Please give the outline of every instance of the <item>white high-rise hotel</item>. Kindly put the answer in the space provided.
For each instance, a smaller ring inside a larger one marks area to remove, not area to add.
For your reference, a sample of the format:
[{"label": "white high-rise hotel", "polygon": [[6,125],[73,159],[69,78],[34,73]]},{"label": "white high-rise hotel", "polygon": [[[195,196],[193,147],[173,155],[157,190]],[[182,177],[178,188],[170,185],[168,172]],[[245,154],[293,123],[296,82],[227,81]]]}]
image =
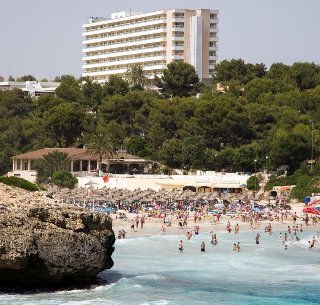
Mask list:
[{"label": "white high-rise hotel", "polygon": [[201,80],[209,79],[217,59],[217,53],[218,11],[205,9],[190,10],[186,9],[172,9],[146,13],[121,12],[112,14],[111,19],[96,17],[91,17],[88,24],[83,25],[83,75],[100,82],[105,81],[111,74],[123,75],[130,66],[137,64],[142,66],[148,78],[154,78],[155,73],[159,76],[168,63],[180,60],[192,64],[195,68]]}]

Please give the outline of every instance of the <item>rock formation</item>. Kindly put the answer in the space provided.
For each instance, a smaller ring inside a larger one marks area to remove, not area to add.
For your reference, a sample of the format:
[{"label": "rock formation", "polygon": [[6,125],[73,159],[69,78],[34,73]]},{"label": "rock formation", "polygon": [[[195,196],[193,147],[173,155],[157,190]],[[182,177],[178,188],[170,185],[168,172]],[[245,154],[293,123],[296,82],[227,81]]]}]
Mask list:
[{"label": "rock formation", "polygon": [[15,286],[54,285],[82,283],[91,281],[100,271],[113,267],[113,262],[111,256],[114,250],[113,246],[115,239],[111,219],[105,214],[95,213],[63,204],[55,203],[53,199],[47,198],[43,192],[30,192],[10,187],[0,183],[0,287],[7,286]]}]

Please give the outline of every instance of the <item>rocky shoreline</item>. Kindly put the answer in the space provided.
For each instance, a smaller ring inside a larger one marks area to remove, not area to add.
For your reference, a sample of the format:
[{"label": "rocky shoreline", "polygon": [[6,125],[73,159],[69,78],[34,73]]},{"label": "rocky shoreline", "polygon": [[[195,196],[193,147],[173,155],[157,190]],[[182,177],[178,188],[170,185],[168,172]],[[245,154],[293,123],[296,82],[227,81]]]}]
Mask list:
[{"label": "rocky shoreline", "polygon": [[10,187],[0,183],[0,290],[15,289],[24,289],[45,288],[96,284],[96,275],[100,272],[113,266],[112,254],[114,250],[115,237],[112,228],[112,221],[107,215],[95,213],[89,211],[55,203],[52,199],[46,197],[44,192],[29,192],[19,189]]}]

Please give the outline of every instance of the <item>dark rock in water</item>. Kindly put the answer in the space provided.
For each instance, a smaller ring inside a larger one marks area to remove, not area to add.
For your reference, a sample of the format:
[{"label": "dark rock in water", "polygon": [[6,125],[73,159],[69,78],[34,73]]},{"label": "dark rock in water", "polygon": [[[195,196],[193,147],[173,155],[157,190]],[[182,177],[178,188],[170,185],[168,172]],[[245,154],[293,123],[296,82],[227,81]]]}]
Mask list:
[{"label": "dark rock in water", "polygon": [[44,287],[92,283],[98,273],[113,266],[112,254],[114,250],[115,237],[112,228],[112,221],[107,215],[94,213],[65,205],[58,204],[41,193],[29,193],[0,184],[0,287]]}]

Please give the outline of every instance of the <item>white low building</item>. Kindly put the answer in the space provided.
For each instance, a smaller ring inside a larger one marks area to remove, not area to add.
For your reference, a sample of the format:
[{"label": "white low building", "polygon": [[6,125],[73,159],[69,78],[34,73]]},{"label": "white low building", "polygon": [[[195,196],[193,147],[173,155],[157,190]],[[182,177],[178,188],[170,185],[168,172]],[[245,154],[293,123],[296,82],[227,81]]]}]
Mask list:
[{"label": "white low building", "polygon": [[4,81],[0,82],[0,91],[4,91],[18,89],[22,90],[24,92],[34,98],[46,94],[50,94],[54,96],[56,88],[61,84],[58,82],[50,82],[28,81],[24,82],[8,81]]},{"label": "white low building", "polygon": [[149,188],[157,191],[163,188],[166,189],[173,189],[173,188],[181,190],[189,189],[195,191],[211,192],[215,191],[221,193],[227,192],[230,193],[243,193],[244,189],[246,189],[246,184],[250,175],[248,175],[237,173],[211,172],[192,175],[143,175],[113,175],[115,174],[108,175],[108,179],[106,180],[101,177],[78,177],[79,187],[84,187],[91,185],[95,188],[114,188],[134,190],[140,188],[141,190],[145,190]]}]

